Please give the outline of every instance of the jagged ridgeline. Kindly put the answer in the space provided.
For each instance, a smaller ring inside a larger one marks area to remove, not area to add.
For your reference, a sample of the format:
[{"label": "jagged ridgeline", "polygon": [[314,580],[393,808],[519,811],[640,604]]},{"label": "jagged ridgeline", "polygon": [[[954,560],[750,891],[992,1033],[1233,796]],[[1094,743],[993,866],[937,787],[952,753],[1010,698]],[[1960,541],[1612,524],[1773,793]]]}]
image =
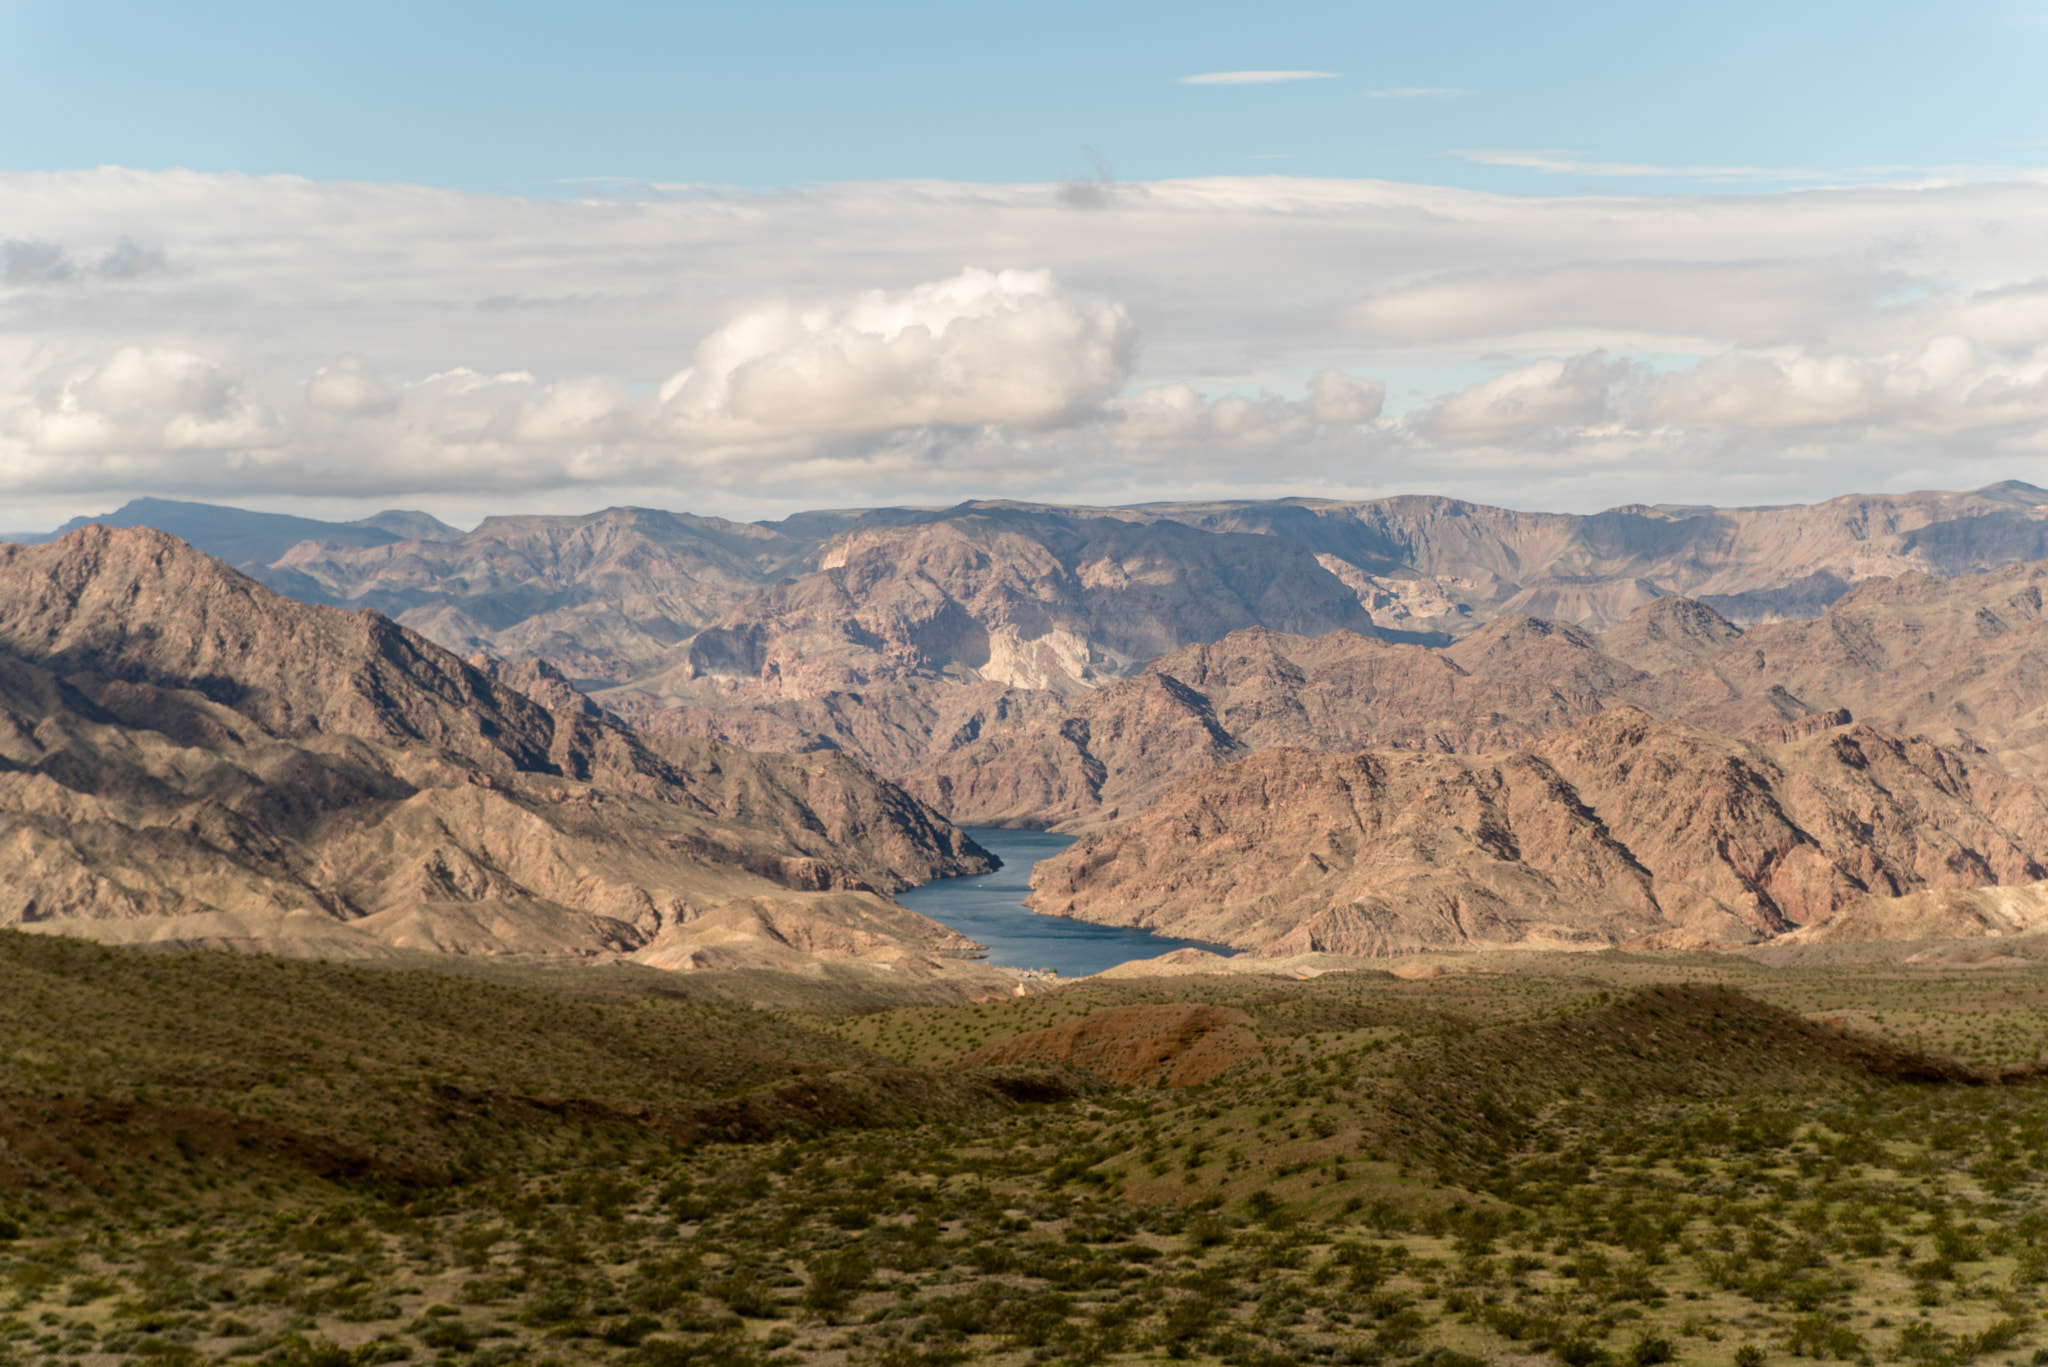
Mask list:
[{"label": "jagged ridgeline", "polygon": [[966,987],[993,975],[962,960],[973,945],[884,895],[938,875],[986,871],[992,860],[945,819],[843,755],[761,755],[716,742],[643,736],[585,708],[551,710],[384,617],[292,602],[160,531],[91,527],[38,547],[0,546],[0,923],[124,942],[243,947],[347,957],[406,950],[636,957],[665,965],[796,968],[833,958],[908,982],[944,978]]},{"label": "jagged ridgeline", "polygon": [[[994,502],[821,513],[755,525],[639,509],[490,520],[467,534],[398,512],[344,525],[148,501],[113,517],[183,530],[301,598],[381,610],[473,657],[472,669],[382,621],[197,586],[191,600],[252,641],[318,639],[314,651],[172,649],[188,605],[124,569],[132,557],[92,526],[16,556],[10,582],[33,597],[40,576],[100,577],[74,608],[0,607],[21,663],[64,680],[102,714],[187,747],[289,747],[330,796],[299,800],[275,856],[217,812],[242,810],[160,760],[148,776],[176,807],[151,809],[140,783],[60,775],[128,764],[158,741],[98,750],[24,674],[13,758],[64,789],[26,844],[41,894],[12,913],[116,936],[207,942],[633,955],[677,968],[818,969],[989,992],[1006,984],[959,959],[969,945],[877,896],[931,876],[985,866],[946,822],[1073,832],[1084,844],[1037,870],[1033,909],[1229,943],[1240,950],[1378,955],[1463,946],[1704,946],[1806,936],[1854,905],[1857,923],[1985,928],[1980,915],[1870,912],[1865,904],[1925,894],[2013,889],[2007,922],[2031,925],[2020,890],[2043,880],[2048,672],[2048,493],[2011,482],[1971,492],[1859,497],[1773,509],[1627,507],[1592,516],[1537,515],[1436,498],[1064,508]],[[146,647],[52,647],[50,631],[129,633]],[[409,753],[343,764],[335,738]],[[369,694],[324,658],[365,660]],[[287,628],[246,631],[230,599]],[[251,758],[231,766],[283,784],[280,764]],[[197,695],[189,706],[137,702],[150,689]]]}]

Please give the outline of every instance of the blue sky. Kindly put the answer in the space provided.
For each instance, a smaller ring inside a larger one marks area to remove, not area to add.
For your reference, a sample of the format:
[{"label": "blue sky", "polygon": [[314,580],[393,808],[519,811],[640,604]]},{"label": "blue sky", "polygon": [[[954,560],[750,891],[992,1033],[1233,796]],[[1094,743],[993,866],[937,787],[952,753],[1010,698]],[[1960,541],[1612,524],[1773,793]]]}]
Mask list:
[{"label": "blue sky", "polygon": [[[1261,173],[1390,179],[1521,193],[1642,192],[1865,180],[1914,168],[2036,166],[2048,158],[2048,5],[2039,0],[1940,3],[1497,4],[1244,3],[818,4],[477,3],[368,0],[332,4],[0,1],[0,167],[51,170],[112,165],[406,182],[519,195],[554,195],[584,176],[759,187],[910,177],[1007,183],[1111,175],[1134,180]],[[1329,71],[1332,78],[1257,85],[1182,85],[1188,74],[1249,69]],[[1533,152],[1543,169],[1473,156]]]},{"label": "blue sky", "polygon": [[1084,502],[1441,492],[1512,506],[1586,510],[1633,502],[1766,503],[2048,476],[2048,0],[1914,4],[904,4],[166,3],[0,0],[0,525],[38,528],[145,493],[352,516],[402,504],[456,520],[629,502],[735,515],[997,495]]}]

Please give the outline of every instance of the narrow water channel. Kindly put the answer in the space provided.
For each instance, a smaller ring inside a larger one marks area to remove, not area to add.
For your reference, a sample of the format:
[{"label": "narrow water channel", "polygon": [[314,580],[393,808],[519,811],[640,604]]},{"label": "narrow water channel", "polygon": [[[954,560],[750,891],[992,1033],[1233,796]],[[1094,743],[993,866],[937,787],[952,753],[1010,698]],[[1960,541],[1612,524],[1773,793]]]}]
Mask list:
[{"label": "narrow water channel", "polygon": [[969,827],[968,835],[1003,861],[1003,867],[991,875],[937,880],[897,895],[899,902],[988,946],[990,963],[1006,967],[1054,970],[1063,977],[1087,976],[1126,961],[1155,957],[1179,948],[1199,948],[1226,955],[1235,952],[1226,946],[1154,935],[1142,930],[1104,926],[1060,917],[1036,915],[1023,905],[1034,864],[1067,848],[1073,837],[1031,831]]}]

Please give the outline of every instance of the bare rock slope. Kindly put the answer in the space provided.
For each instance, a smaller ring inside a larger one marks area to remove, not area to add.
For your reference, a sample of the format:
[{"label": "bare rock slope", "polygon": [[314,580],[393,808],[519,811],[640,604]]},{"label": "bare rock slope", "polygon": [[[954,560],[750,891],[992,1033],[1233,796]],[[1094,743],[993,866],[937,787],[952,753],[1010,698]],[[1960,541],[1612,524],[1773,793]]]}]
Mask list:
[{"label": "bare rock slope", "polygon": [[1176,780],[1282,744],[1336,752],[1397,747],[1464,753],[1524,743],[1596,713],[1618,689],[1647,677],[1602,653],[1592,639],[1570,627],[1528,618],[1506,618],[1445,650],[1375,640],[1347,631],[1309,638],[1255,627],[1159,657],[1138,677],[1048,706],[980,718],[972,736],[958,736],[903,777],[907,788],[968,824],[1008,824],[1082,830],[1141,810]]},{"label": "bare rock slope", "polygon": [[1137,678],[1057,699],[998,697],[918,751],[900,746],[910,765],[895,770],[906,787],[961,822],[1086,830],[1137,813],[1181,779],[1281,744],[1334,752],[1396,748],[1468,754],[1526,745],[1622,703],[1764,744],[1790,741],[1860,719],[1896,735],[1932,737],[2034,782],[2048,778],[2048,619],[2040,603],[2048,562],[1942,579],[1919,574],[1868,581],[1813,621],[1773,623],[1742,630],[1702,603],[1676,596],[1657,597],[1601,636],[1538,618],[1503,616],[1440,651],[1341,632],[1306,638],[1254,628],[1155,658]]},{"label": "bare rock slope", "polygon": [[1321,951],[1374,956],[1443,948],[1744,944],[1819,921],[1868,894],[2029,882],[2043,877],[2048,804],[2036,788],[1956,751],[1851,725],[1769,748],[1617,706],[1527,748],[1474,756],[1407,750],[1340,755],[1280,747],[1176,784],[1140,815],[1081,841],[1034,873],[1035,910],[1233,944],[1269,956]]},{"label": "bare rock slope", "polygon": [[919,973],[979,973],[957,961],[969,943],[883,895],[937,875],[984,871],[989,858],[943,819],[843,755],[766,756],[711,742],[646,738],[584,706],[552,710],[378,615],[296,604],[160,532],[89,527],[43,547],[0,547],[0,922],[115,939],[238,943],[297,952],[373,953],[384,947],[490,952],[637,954],[652,963],[799,966],[845,957]]}]

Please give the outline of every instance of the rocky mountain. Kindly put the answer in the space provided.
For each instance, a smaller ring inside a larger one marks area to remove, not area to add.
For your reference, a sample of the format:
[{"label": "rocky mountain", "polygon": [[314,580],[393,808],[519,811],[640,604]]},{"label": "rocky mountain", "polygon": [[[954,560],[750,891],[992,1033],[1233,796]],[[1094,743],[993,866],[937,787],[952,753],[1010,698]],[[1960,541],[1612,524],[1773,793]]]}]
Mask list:
[{"label": "rocky mountain", "polygon": [[553,710],[379,615],[297,604],[160,532],[89,527],[42,547],[0,546],[0,922],[116,940],[227,943],[332,955],[409,948],[475,953],[621,954],[660,964],[799,967],[852,959],[886,972],[995,979],[958,958],[972,948],[962,937],[897,905],[884,894],[938,875],[985,871],[989,858],[949,824],[843,755],[757,755],[714,742],[644,737],[582,704]]},{"label": "rocky mountain", "polygon": [[[481,649],[506,659],[548,658],[577,681],[645,685],[621,708],[780,712],[787,699],[905,676],[1067,690],[1119,679],[1158,654],[1250,624],[1311,634],[1332,626],[1425,643],[1466,634],[1503,615],[1534,615],[1602,632],[1656,596],[1691,596],[1738,624],[1813,618],[1857,582],[1915,572],[1946,578],[2048,556],[2048,492],[2014,481],[1974,491],[1855,496],[1783,508],[1625,507],[1591,515],[1522,512],[1438,497],[1185,503],[1097,509],[978,501],[947,509],[891,508],[810,513],[754,524],[635,508],[572,516],[494,518],[462,535],[418,513],[388,513],[351,525],[144,499],[98,521],[164,528],[304,601],[375,608],[462,654]],[[737,700],[691,684],[751,679],[800,655],[807,666]],[[1133,625],[1123,631],[1098,603],[1120,592],[1133,602]],[[728,723],[698,718],[673,724],[697,732]]]},{"label": "rocky mountain", "polygon": [[790,535],[777,527],[644,509],[620,508],[580,517],[496,517],[455,539],[358,546],[310,539],[278,557],[264,576],[274,587],[310,601],[371,607],[459,652],[483,650],[507,659],[546,658],[572,678],[617,683],[665,665],[676,647],[781,575],[811,568],[820,542],[815,535]]},{"label": "rocky mountain", "polygon": [[1838,600],[1818,620],[1761,625],[1687,665],[1623,692],[1628,699],[1662,715],[1680,715],[1739,734],[1773,728],[1841,708],[1886,730],[1988,751],[2013,772],[2048,779],[2048,620],[2042,610],[2048,563],[2035,562],[1946,579],[1920,574],[1868,581]]},{"label": "rocky mountain", "polygon": [[1300,547],[1275,538],[1196,532],[1174,523],[972,505],[899,526],[858,528],[833,541],[814,573],[757,594],[693,640],[677,670],[652,689],[732,682],[800,696],[851,690],[913,678],[944,676],[1068,693],[1129,675],[1158,654],[1253,624],[1304,633],[1371,629],[1371,616],[1337,578]]},{"label": "rocky mountain", "polygon": [[[967,824],[1088,829],[1138,812],[1176,780],[1279,745],[1335,752],[1393,748],[1472,754],[1525,745],[1620,703],[1760,742],[1782,742],[1862,718],[1895,735],[1922,735],[1984,755],[2011,773],[2041,782],[2048,774],[2048,625],[2037,603],[2048,562],[1941,580],[1922,575],[1866,582],[1813,622],[1774,623],[1742,630],[1705,605],[1676,595],[1654,598],[1600,637],[1543,619],[1503,616],[1441,650],[1385,642],[1342,631],[1311,639],[1254,628],[1158,657],[1135,679],[1057,698],[990,695],[931,728],[928,745],[893,744],[879,755],[883,767],[919,797]],[[863,753],[871,731],[842,724],[831,743]]]},{"label": "rocky mountain", "polygon": [[1213,531],[1249,531],[1290,539],[1351,567],[1364,593],[1384,596],[1375,616],[1382,625],[1459,633],[1505,612],[1529,612],[1604,631],[1651,596],[1675,593],[1701,599],[1738,623],[1813,616],[1849,586],[1869,578],[1917,572],[1947,577],[2048,556],[2048,491],[2012,480],[1973,491],[1847,496],[1809,505],[1755,508],[1630,505],[1591,515],[1530,513],[1429,496],[1360,501],[1292,500],[1278,502],[1159,505],[1136,511]]},{"label": "rocky mountain", "polygon": [[1082,840],[1035,870],[1031,903],[1038,911],[1232,944],[1265,955],[1325,952],[1378,955],[1437,948],[1684,946],[1751,942],[1824,920],[1857,898],[1940,888],[2030,883],[2048,873],[2048,799],[2036,788],[1956,750],[1851,724],[1767,747],[1618,705],[1527,747],[1477,756],[1401,750],[1338,755],[1283,746],[1177,781],[1141,813]]},{"label": "rocky mountain", "polygon": [[1020,707],[982,720],[974,735],[933,751],[901,780],[914,792],[968,824],[1084,828],[1138,812],[1176,779],[1279,745],[1338,752],[1395,747],[1466,753],[1523,744],[1596,713],[1619,688],[1646,677],[1602,653],[1592,639],[1573,628],[1527,618],[1507,618],[1444,650],[1374,640],[1346,631],[1309,638],[1256,628],[1160,656],[1139,676],[1029,713]]}]

